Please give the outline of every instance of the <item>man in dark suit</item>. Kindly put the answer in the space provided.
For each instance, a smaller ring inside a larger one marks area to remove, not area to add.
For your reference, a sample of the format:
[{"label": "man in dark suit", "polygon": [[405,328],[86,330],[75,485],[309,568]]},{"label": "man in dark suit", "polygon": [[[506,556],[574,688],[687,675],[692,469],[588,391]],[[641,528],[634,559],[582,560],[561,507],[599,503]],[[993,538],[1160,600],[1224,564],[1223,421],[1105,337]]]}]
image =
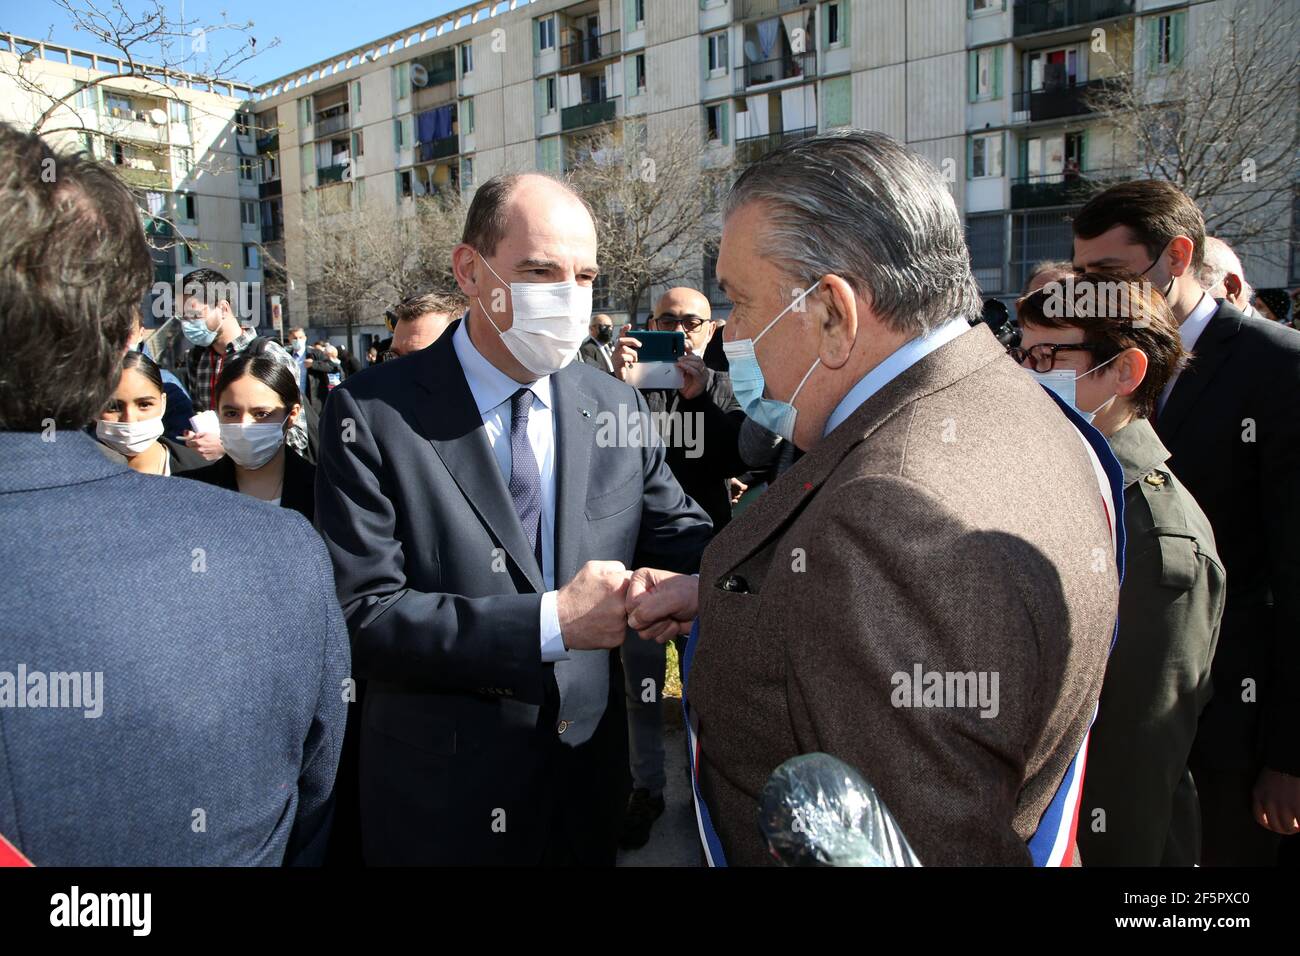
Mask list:
[{"label": "man in dark suit", "polygon": [[[1101,439],[1012,362],[986,325],[968,324],[982,310],[957,209],[937,169],[885,134],[849,129],[790,143],[745,170],[727,198],[717,276],[735,305],[726,330],[733,387],[746,413],[807,452],[708,546],[698,578],[639,568],[629,586],[630,623],[647,638],[664,639],[699,612],[688,646],[687,688],[699,818],[711,861],[755,865],[774,862],[757,825],[759,795],[773,770],[795,755],[824,751],[856,767],[876,788],[924,865],[1071,863],[1082,750],[1098,699],[1119,600],[1116,533],[1118,467]],[[1015,475],[1017,496],[991,494]]]},{"label": "man in dark suit", "polygon": [[624,595],[631,565],[669,563],[681,571],[693,571],[712,529],[704,512],[686,497],[666,466],[663,447],[649,428],[635,442],[617,423],[648,422],[645,403],[633,389],[573,359],[587,331],[596,261],[596,233],[586,204],[564,186],[544,175],[499,176],[480,187],[468,212],[463,241],[453,252],[453,272],[470,302],[469,312],[429,348],[359,373],[334,390],[326,408],[317,489],[317,521],[334,557],[340,599],[351,630],[357,675],[368,680],[360,747],[363,852],[371,864],[433,863],[612,864],[628,788],[626,728],[617,650],[626,634]]},{"label": "man in dark suit", "polygon": [[1171,454],[1170,465],[1208,516],[1227,575],[1227,594],[1213,670],[1214,695],[1202,716],[1191,761],[1202,812],[1202,862],[1208,865],[1267,865],[1275,861],[1280,837],[1300,831],[1300,564],[1300,390],[1300,333],[1251,317],[1206,294],[1195,277],[1202,264],[1205,235],[1201,210],[1174,185],[1157,181],[1138,181],[1115,186],[1092,199],[1074,220],[1074,261],[1080,269],[1118,268],[1145,275],[1167,298],[1192,361],[1164,390],[1157,405],[1156,432]]},{"label": "man in dark suit", "polygon": [[589,328],[589,334],[579,348],[579,360],[604,372],[613,373],[612,354],[615,328],[611,317],[603,313],[593,315]]},{"label": "man in dark suit", "polygon": [[342,690],[349,668],[347,636],[325,547],[304,517],[201,483],[143,475],[105,458],[81,428],[95,417],[114,390],[153,266],[133,198],[114,173],[81,155],[56,157],[42,141],[0,123],[0,338],[10,350],[0,384],[0,540],[4,540],[0,613],[0,833],[39,866],[268,865],[321,858],[345,714]]}]

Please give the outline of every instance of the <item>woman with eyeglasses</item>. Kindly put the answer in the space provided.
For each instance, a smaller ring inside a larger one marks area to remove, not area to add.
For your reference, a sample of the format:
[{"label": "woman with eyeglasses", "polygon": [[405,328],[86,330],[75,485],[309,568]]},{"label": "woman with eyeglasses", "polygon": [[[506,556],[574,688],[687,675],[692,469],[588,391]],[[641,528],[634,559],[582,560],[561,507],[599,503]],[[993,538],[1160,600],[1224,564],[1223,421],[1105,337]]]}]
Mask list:
[{"label": "woman with eyeglasses", "polygon": [[164,418],[167,406],[164,381],[159,367],[145,354],[132,350],[125,354],[117,386],[95,425],[95,435],[102,444],[123,457],[130,468],[144,474],[173,475],[204,466],[207,461],[183,444],[164,435]]},{"label": "woman with eyeglasses", "polygon": [[1091,273],[1057,276],[1016,303],[1022,338],[1008,353],[1064,401],[1074,407],[1106,437],[1124,472],[1125,573],[1120,592],[1118,635],[1106,670],[1096,721],[1091,731],[1077,840],[1083,865],[1191,866],[1198,860],[1199,814],[1195,787],[1188,765],[1200,715],[1211,695],[1210,674],[1225,597],[1225,576],[1209,522],[1196,501],[1170,470],[1169,454],[1150,423],[1160,397],[1185,358],[1176,322],[1163,296],[1146,282],[1116,274]]},{"label": "woman with eyeglasses", "polygon": [[233,490],[281,507],[293,509],[314,522],[314,467],[284,443],[289,427],[303,412],[294,373],[271,356],[242,354],[227,362],[215,387],[213,405],[217,413],[224,456],[205,467],[186,473],[188,477]]}]

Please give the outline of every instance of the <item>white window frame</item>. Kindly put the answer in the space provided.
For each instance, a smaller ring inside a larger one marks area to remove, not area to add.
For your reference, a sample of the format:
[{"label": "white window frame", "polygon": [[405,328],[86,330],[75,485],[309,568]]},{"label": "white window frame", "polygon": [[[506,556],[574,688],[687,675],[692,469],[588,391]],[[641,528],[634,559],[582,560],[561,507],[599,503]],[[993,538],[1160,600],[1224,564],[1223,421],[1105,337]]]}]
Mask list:
[{"label": "white window frame", "polygon": [[729,66],[729,46],[726,42],[727,30],[706,35],[708,64],[717,63],[718,65],[709,67],[708,74],[710,78],[722,76],[727,73]]},{"label": "white window frame", "polygon": [[550,15],[539,20],[539,52],[545,53],[556,49],[556,21],[554,15]]},{"label": "white window frame", "polygon": [[[723,139],[722,132],[724,123],[722,115],[723,103],[706,104],[706,141],[710,144],[719,144],[723,143]],[[718,122],[710,124],[709,119],[710,114],[715,110],[718,111]],[[714,137],[708,135],[710,126],[717,131],[718,136]]]},{"label": "white window frame", "polygon": [[[827,18],[828,49],[839,49],[845,45],[844,32],[844,7],[843,0],[836,0],[827,4],[824,14]],[[837,10],[836,23],[837,37],[834,41],[829,40],[830,10],[833,6]]]},{"label": "white window frame", "polygon": [[648,73],[646,67],[646,53],[637,53],[634,58],[634,76],[636,84],[636,91],[637,95],[645,93],[648,85]]},{"label": "white window frame", "polygon": [[555,76],[547,76],[544,81],[544,115],[549,115],[555,113],[558,109],[558,84]]},{"label": "white window frame", "polygon": [[473,51],[472,42],[465,42],[460,45],[460,50],[459,57],[462,76],[473,73],[474,66],[473,59]]},{"label": "white window frame", "polygon": [[[240,200],[241,214],[241,225],[255,228],[259,226],[259,206],[258,202],[249,200]],[[248,212],[251,210],[251,218]]]},{"label": "white window frame", "polygon": [[[977,85],[975,101],[977,102],[993,100],[996,81],[994,74],[996,67],[996,58],[993,46],[974,51],[976,59],[976,77]],[[981,77],[987,76],[987,88],[981,86]],[[987,64],[987,74],[981,68],[982,62]]]}]

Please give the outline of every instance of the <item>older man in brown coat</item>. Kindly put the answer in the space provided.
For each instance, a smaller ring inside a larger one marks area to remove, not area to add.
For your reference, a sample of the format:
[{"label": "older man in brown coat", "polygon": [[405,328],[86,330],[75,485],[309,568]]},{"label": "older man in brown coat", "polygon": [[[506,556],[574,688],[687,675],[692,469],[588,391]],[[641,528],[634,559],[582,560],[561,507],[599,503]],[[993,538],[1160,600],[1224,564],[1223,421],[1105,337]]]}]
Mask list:
[{"label": "older man in brown coat", "polygon": [[823,751],[856,767],[875,785],[924,864],[1070,864],[1086,734],[1093,719],[1115,624],[1118,594],[1114,486],[1082,430],[1028,372],[1015,365],[984,326],[968,327],[980,304],[956,207],[940,176],[920,158],[884,134],[850,130],[793,143],[752,166],[734,185],[727,207],[717,276],[736,305],[725,333],[736,395],[748,414],[807,453],[710,545],[697,578],[642,569],[629,585],[629,622],[647,639],[665,639],[700,618],[688,650],[687,696],[697,748],[697,813],[710,859],[739,865],[772,862],[757,824],[757,798],[771,771],[794,755]]}]

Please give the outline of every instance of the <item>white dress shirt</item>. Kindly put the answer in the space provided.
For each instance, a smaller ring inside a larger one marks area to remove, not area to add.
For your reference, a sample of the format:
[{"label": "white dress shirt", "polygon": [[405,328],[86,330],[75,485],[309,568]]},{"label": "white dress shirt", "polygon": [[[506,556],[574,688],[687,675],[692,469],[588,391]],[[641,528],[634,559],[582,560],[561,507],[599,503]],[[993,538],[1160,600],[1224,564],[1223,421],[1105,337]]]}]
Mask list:
[{"label": "white dress shirt", "polygon": [[[540,526],[543,580],[547,590],[542,596],[539,627],[541,658],[544,663],[568,659],[561,632],[554,576],[554,551],[556,488],[555,438],[550,377],[545,375],[528,385],[534,396],[527,428],[528,436],[539,469],[541,489],[541,519]],[[522,385],[490,363],[475,347],[468,333],[466,321],[462,321],[453,335],[453,346],[482,419],[487,437],[507,487],[512,467],[510,439],[511,398]]]},{"label": "white dress shirt", "polygon": [[[1193,354],[1196,343],[1217,310],[1218,302],[1204,293],[1192,311],[1179,327],[1179,334],[1184,350]],[[1182,369],[1175,371],[1162,391],[1158,401],[1158,412],[1162,412]]]}]

